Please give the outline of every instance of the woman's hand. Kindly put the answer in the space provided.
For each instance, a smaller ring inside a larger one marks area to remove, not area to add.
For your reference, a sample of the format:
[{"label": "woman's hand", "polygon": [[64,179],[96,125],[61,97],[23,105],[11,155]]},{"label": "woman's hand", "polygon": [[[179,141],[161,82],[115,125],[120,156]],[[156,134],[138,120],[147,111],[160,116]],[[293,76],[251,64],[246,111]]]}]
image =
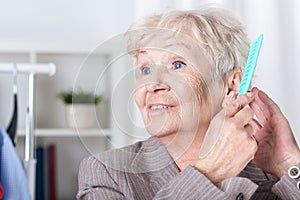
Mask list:
[{"label": "woman's hand", "polygon": [[250,104],[251,107],[254,111],[257,117],[258,121],[251,121],[251,125],[253,128],[255,137],[258,142],[258,149],[253,160],[258,167],[267,172],[276,175],[277,177],[281,177],[286,174],[288,170],[291,166],[295,165],[300,162],[300,152],[287,119],[285,118],[280,109],[265,93],[261,91],[254,87],[253,91],[255,98]]},{"label": "woman's hand", "polygon": [[253,93],[248,93],[247,95],[243,95],[239,97],[234,101],[228,104],[212,119],[204,140],[201,147],[200,158],[193,166],[200,171],[210,179],[215,184],[220,182],[228,178],[235,176],[241,172],[247,164],[248,162],[252,160],[257,149],[257,144],[252,134],[254,132],[249,124],[253,119],[254,112],[248,107],[244,107],[247,105],[253,100]]}]

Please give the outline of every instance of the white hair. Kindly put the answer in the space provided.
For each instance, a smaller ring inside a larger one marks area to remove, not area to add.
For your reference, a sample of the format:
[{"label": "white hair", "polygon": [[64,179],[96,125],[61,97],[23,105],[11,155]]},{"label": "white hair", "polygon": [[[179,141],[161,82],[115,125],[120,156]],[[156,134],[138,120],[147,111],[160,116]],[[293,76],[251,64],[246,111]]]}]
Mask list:
[{"label": "white hair", "polygon": [[136,58],[139,49],[145,46],[145,41],[153,40],[161,34],[153,34],[159,30],[169,30],[176,33],[184,34],[195,41],[201,48],[205,50],[208,57],[209,62],[212,63],[212,73],[214,81],[219,78],[225,80],[230,71],[242,69],[243,70],[246,64],[249,48],[249,41],[247,35],[241,22],[233,13],[223,8],[209,7],[202,8],[204,9],[189,11],[170,11],[160,14],[151,15],[143,18],[131,26],[127,32],[128,40],[128,53]]}]

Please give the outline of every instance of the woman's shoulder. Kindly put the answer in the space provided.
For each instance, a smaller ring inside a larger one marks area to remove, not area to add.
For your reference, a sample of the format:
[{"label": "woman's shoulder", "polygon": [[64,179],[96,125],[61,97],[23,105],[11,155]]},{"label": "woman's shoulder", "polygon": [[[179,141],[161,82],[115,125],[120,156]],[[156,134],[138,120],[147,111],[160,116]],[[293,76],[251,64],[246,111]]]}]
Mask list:
[{"label": "woman's shoulder", "polygon": [[106,170],[107,172],[112,171],[119,171],[127,173],[135,173],[140,172],[157,170],[174,162],[172,158],[163,144],[155,137],[151,137],[146,140],[137,142],[133,144],[120,148],[108,150],[88,157],[83,160],[81,164],[81,168],[97,168],[98,171]]},{"label": "woman's shoulder", "polygon": [[91,155],[83,159],[81,163],[81,167],[85,166],[94,167],[98,167],[104,166],[107,168],[119,169],[120,168],[124,169],[124,167],[129,165],[133,162],[137,155],[138,155],[142,152],[146,151],[149,146],[155,147],[160,145],[158,141],[155,140],[158,140],[154,138],[150,138],[148,139],[143,141],[139,141],[133,144],[124,147],[113,149],[112,149],[97,153],[98,154]]},{"label": "woman's shoulder", "polygon": [[116,149],[113,149],[98,153],[87,157],[82,160],[80,165],[78,177],[78,182],[79,188],[78,197],[83,196],[91,190],[91,188],[96,188],[100,186],[103,188],[113,188],[116,190],[120,190],[120,192],[122,188],[122,193],[131,196],[126,187],[121,188],[118,186],[122,185],[126,186],[128,185],[126,177],[126,170],[131,164],[135,154],[140,151],[145,141],[141,141],[135,143],[131,145]]}]

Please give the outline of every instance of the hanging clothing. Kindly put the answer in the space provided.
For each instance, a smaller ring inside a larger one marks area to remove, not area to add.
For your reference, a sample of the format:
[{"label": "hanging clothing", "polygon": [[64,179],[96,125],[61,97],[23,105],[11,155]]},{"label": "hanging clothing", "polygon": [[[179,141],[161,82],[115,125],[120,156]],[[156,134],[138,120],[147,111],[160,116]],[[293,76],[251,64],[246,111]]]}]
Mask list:
[{"label": "hanging clothing", "polygon": [[6,130],[12,142],[13,146],[15,146],[15,140],[17,131],[18,113],[18,106],[17,89],[17,69],[16,65],[14,65],[13,76],[13,96],[14,102],[13,109],[13,113],[9,124],[7,130]]},{"label": "hanging clothing", "polygon": [[13,111],[13,115],[12,116],[8,127],[7,130],[6,130],[12,142],[13,146],[15,146],[15,141],[17,130],[18,114],[18,105],[17,94],[14,94],[14,103],[13,107],[14,107]]},{"label": "hanging clothing", "polygon": [[2,186],[3,192],[3,200],[31,200],[30,196],[28,184],[26,176],[23,168],[19,158],[11,141],[8,135],[0,124],[0,178],[0,182]]},{"label": "hanging clothing", "polygon": [[2,199],[3,195],[3,191],[1,183],[0,185],[0,199]]}]

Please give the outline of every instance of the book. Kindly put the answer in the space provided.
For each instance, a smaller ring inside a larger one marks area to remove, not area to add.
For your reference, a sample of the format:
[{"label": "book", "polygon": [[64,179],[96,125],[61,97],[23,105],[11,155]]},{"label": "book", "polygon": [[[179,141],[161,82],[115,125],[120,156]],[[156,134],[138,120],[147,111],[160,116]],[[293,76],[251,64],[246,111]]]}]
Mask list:
[{"label": "book", "polygon": [[43,200],[44,198],[44,179],[43,181],[44,173],[44,169],[43,171],[44,165],[43,167],[44,159],[44,148],[42,147],[36,147],[36,161],[37,159],[36,168],[36,181],[35,198],[37,200]]},{"label": "book", "polygon": [[49,195],[49,163],[48,148],[44,148],[44,169],[43,167],[44,173],[44,200],[50,200]]},{"label": "book", "polygon": [[58,199],[57,198],[57,194],[56,185],[57,187],[56,180],[56,146],[53,144],[52,144],[47,147],[48,160],[48,164],[49,186],[49,199],[54,200]]}]

